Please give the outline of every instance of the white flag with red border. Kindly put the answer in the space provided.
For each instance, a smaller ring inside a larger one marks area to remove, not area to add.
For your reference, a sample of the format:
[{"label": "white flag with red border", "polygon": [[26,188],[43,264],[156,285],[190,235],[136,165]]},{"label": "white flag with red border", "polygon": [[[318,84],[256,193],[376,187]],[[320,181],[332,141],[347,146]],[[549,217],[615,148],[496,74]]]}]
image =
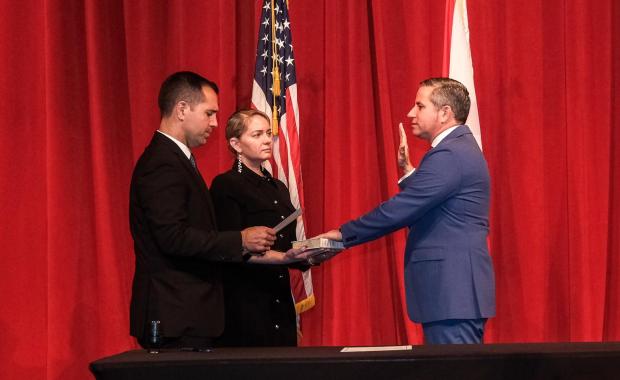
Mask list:
[{"label": "white flag with red border", "polygon": [[466,122],[473,134],[480,148],[482,149],[482,145],[480,125],[478,113],[477,100],[474,83],[474,78],[473,67],[469,36],[469,27],[466,0],[447,0],[446,7],[446,16],[444,50],[443,75],[459,81],[465,85],[469,92],[471,103],[469,115]]}]

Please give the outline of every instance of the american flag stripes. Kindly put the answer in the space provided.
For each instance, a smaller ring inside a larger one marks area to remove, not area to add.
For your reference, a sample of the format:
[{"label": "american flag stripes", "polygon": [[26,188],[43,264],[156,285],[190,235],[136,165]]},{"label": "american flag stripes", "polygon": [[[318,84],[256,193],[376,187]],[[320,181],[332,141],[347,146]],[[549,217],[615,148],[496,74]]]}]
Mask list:
[{"label": "american flag stripes", "polygon": [[[287,185],[293,206],[303,208],[303,187],[302,182],[299,131],[299,113],[297,99],[297,82],[290,20],[286,0],[264,0],[260,20],[255,70],[252,95],[252,107],[264,112],[271,118],[274,138],[273,159],[266,165],[273,175]],[[302,272],[291,270],[291,284],[297,312],[300,313],[314,306],[314,298],[312,284],[311,271]],[[305,240],[305,231],[303,219],[301,215],[297,222],[297,240]]]}]

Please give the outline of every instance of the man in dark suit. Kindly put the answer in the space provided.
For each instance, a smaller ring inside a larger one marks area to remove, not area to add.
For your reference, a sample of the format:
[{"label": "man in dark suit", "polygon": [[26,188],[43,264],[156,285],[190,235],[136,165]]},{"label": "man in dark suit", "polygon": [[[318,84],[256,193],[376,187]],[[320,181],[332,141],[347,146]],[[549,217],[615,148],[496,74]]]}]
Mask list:
[{"label": "man in dark suit", "polygon": [[164,347],[207,347],[222,333],[224,326],[224,314],[221,265],[225,262],[265,260],[269,257],[252,256],[250,252],[266,252],[275,240],[274,230],[266,227],[251,227],[241,231],[218,232],[211,197],[195,163],[191,149],[205,144],[213,128],[217,127],[218,89],[214,83],[192,72],[178,72],[167,78],[161,86],[158,102],[161,114],[160,126],[136,164],[132,178],[130,193],[130,223],[136,257],[130,312],[130,331],[142,346],[148,346],[150,321],[160,321]]},{"label": "man in dark suit", "polygon": [[343,241],[346,248],[378,238],[403,227],[410,227],[405,252],[405,281],[408,312],[411,320],[422,324],[426,343],[436,344],[451,343],[481,343],[486,319],[495,315],[495,291],[493,266],[487,247],[490,183],[487,164],[469,128],[464,124],[469,113],[470,101],[467,89],[459,82],[446,78],[432,78],[422,82],[416,97],[415,105],[408,115],[412,120],[413,135],[431,142],[432,148],[422,159],[417,169],[412,168],[406,156],[402,161],[410,169],[408,175],[399,184],[401,191],[395,196],[359,218],[323,235],[329,238]]}]

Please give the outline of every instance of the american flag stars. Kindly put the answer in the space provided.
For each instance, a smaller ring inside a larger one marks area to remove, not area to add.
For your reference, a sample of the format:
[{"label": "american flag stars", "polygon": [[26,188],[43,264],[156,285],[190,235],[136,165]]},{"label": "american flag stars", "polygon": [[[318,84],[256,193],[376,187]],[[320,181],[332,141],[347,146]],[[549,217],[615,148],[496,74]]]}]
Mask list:
[{"label": "american flag stars", "polygon": [[[286,112],[286,106],[283,95],[285,94],[288,87],[296,83],[295,67],[295,63],[288,11],[285,6],[279,4],[282,0],[277,0],[273,9],[276,17],[273,26],[271,18],[271,1],[267,0],[262,8],[263,12],[261,25],[259,45],[257,48],[257,58],[255,70],[255,80],[265,93],[270,106],[272,107],[275,99],[277,109],[280,108],[282,113]],[[283,96],[273,98],[273,88],[275,72],[275,67],[277,65],[280,83],[280,89],[279,93]],[[271,36],[273,31],[275,31],[275,36]]]}]

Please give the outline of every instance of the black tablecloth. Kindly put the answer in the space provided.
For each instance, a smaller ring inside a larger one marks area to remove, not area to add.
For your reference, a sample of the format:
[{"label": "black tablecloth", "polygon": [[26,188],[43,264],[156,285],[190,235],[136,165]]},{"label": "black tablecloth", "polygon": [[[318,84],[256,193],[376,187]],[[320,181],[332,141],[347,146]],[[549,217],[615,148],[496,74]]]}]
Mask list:
[{"label": "black tablecloth", "polygon": [[261,348],[221,348],[208,352],[184,352],[164,350],[158,354],[150,354],[143,350],[130,351],[95,361],[91,365],[91,370],[99,380],[120,379],[290,379],[356,379],[526,379],[620,379],[620,343],[579,343],[547,344],[513,344],[413,346],[412,350],[346,353],[340,352],[343,347]]}]

